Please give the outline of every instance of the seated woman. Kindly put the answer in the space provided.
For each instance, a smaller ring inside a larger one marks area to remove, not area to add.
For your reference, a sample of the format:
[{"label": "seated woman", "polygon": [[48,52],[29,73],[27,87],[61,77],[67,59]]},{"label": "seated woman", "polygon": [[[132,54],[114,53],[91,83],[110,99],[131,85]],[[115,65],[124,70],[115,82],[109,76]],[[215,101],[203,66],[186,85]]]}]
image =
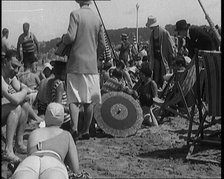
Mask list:
[{"label": "seated woman", "polygon": [[[17,152],[22,153],[26,153],[27,149],[23,142],[23,136],[28,117],[28,112],[25,107],[29,105],[26,101],[29,100],[30,89],[25,85],[15,82],[19,80],[15,77],[17,74],[21,65],[17,58],[17,52],[14,50],[8,50],[5,57],[2,61],[2,71],[1,75],[2,97],[1,120],[2,124],[0,125],[3,126],[6,124],[6,142],[4,154],[4,158],[13,162],[17,162],[21,160],[19,157],[14,154],[13,147],[13,140],[15,132],[16,134],[16,139],[15,146]],[[15,93],[10,93],[9,88],[10,84],[14,90],[15,88]]]},{"label": "seated woman", "polygon": [[[79,164],[77,151],[76,146],[70,133],[59,128],[63,122],[64,118],[64,108],[61,104],[57,103],[50,103],[47,108],[45,115],[46,127],[44,128],[39,128],[31,132],[28,141],[28,157],[23,160],[19,165],[13,174],[12,179],[53,179],[57,178],[64,179],[68,179],[68,173],[66,167],[68,164],[69,169],[73,172],[75,176],[79,175]],[[88,178],[88,174],[86,172],[86,178]]]}]

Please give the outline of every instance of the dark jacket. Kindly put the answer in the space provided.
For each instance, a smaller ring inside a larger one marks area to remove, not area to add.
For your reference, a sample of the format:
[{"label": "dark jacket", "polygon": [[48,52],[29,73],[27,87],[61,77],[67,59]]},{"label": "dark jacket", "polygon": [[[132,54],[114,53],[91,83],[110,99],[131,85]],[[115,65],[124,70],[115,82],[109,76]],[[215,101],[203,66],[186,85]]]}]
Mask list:
[{"label": "dark jacket", "polygon": [[189,51],[189,57],[192,59],[195,53],[195,49],[202,50],[216,50],[216,48],[215,43],[210,35],[201,27],[196,26],[192,26],[189,28],[189,32],[190,40],[187,36],[186,41],[186,46]]}]

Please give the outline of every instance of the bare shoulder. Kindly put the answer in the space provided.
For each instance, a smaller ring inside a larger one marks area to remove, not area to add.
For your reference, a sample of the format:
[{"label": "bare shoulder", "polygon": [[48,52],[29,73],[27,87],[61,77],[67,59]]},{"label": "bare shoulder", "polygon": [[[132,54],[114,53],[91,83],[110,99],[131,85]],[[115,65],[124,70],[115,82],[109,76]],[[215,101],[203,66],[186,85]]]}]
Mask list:
[{"label": "bare shoulder", "polygon": [[29,138],[28,140],[31,146],[33,145],[31,144],[34,144],[40,141],[44,141],[58,135],[63,132],[63,130],[59,128],[50,128],[44,127],[46,128],[40,128],[36,129],[30,133]]},{"label": "bare shoulder", "polygon": [[38,137],[40,133],[41,134],[43,132],[42,128],[38,128],[34,130],[30,133],[29,138],[29,140],[33,138],[36,138],[37,135]]}]

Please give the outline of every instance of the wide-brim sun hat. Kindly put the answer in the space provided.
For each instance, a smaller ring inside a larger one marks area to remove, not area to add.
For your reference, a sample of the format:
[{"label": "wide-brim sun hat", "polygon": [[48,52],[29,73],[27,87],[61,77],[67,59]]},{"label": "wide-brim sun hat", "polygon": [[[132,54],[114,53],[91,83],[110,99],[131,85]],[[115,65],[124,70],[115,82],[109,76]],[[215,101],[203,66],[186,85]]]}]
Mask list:
[{"label": "wide-brim sun hat", "polygon": [[52,126],[61,126],[62,122],[63,124],[64,118],[64,108],[62,104],[54,102],[50,103],[47,107],[45,114],[45,122],[47,127]]},{"label": "wide-brim sun hat", "polygon": [[148,15],[146,26],[149,27],[154,27],[159,25],[157,21],[157,18],[151,15],[149,17]]}]

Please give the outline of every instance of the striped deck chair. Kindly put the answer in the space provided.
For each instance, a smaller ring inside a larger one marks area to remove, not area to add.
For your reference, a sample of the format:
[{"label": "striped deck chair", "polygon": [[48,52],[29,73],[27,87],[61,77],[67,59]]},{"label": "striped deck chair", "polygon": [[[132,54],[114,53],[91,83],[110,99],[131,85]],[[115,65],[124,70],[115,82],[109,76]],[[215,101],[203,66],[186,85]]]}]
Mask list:
[{"label": "striped deck chair", "polygon": [[102,59],[105,61],[107,61],[111,60],[111,50],[109,44],[108,39],[106,35],[106,33],[104,33],[105,41],[105,49],[102,55]]},{"label": "striped deck chair", "polygon": [[[190,120],[191,116],[192,116],[190,111],[189,111],[188,107],[190,107],[187,103],[186,98],[187,94],[191,93],[192,96],[194,93],[192,89],[195,83],[196,79],[196,70],[194,60],[195,62],[194,58],[193,58],[187,68],[186,68],[184,72],[174,72],[174,76],[171,77],[171,80],[174,80],[174,84],[170,91],[166,96],[164,101],[160,98],[155,98],[153,99],[156,106],[159,106],[159,110],[156,112],[157,120],[159,115],[160,116],[162,117],[158,120],[160,124],[165,116],[165,111],[169,111],[175,114]],[[181,102],[183,102],[184,108],[184,114],[180,109],[177,104]],[[193,105],[194,103],[194,98],[190,99],[193,100]],[[168,83],[167,86],[169,85]]]},{"label": "striped deck chair", "polygon": [[[201,92],[199,84],[197,91],[198,95],[197,96],[199,115],[199,119],[200,123],[197,130],[195,135],[191,138],[192,133],[188,134],[191,139],[191,144],[186,159],[193,160],[211,162],[216,163],[220,163],[220,161],[202,158],[196,157],[193,154],[196,144],[206,143],[209,147],[212,144],[217,146],[221,146],[221,136],[220,138],[221,130],[221,74],[221,51],[205,51],[199,50],[197,56],[201,56],[202,60],[205,70],[205,92],[206,100],[202,101],[200,93]],[[211,127],[211,126],[218,125],[220,124],[220,130],[215,130],[212,134],[208,135],[205,131]],[[207,110],[202,111],[202,106],[204,102],[207,106]],[[189,131],[193,131],[192,130],[193,119],[191,119],[189,127],[190,125]],[[197,83],[201,82],[200,81],[200,77],[197,72]],[[197,57],[197,61],[199,61],[198,59]]]}]

